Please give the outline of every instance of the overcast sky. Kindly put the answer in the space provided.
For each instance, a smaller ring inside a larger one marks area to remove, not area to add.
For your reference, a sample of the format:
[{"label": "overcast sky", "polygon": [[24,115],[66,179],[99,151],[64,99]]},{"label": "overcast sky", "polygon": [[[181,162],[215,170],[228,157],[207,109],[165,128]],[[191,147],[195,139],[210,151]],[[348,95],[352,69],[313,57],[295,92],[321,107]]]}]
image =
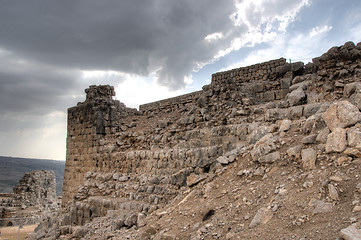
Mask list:
[{"label": "overcast sky", "polygon": [[361,0],[173,0],[12,0],[0,0],[0,155],[7,156],[65,160],[66,143],[66,109],[85,99],[84,89],[90,85],[107,84],[115,86],[116,98],[130,107],[137,107],[141,104],[198,90],[209,82],[212,73],[283,57],[296,61],[307,62],[325,52],[333,46],[339,46],[348,41],[361,42]]}]

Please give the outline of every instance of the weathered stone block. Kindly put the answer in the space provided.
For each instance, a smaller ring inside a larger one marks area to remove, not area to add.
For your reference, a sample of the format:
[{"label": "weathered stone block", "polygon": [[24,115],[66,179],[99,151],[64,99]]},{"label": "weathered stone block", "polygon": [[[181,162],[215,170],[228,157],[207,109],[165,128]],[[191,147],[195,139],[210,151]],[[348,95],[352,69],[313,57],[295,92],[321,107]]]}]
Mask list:
[{"label": "weathered stone block", "polygon": [[302,158],[303,166],[305,169],[314,169],[315,167],[316,160],[317,156],[317,153],[315,149],[311,148],[307,148],[307,149],[302,150],[301,154]]},{"label": "weathered stone block", "polygon": [[253,83],[251,86],[251,90],[256,93],[259,93],[264,92],[265,86],[266,85],[262,82],[256,82],[258,83]]},{"label": "weathered stone block", "polygon": [[327,153],[336,152],[343,152],[346,148],[347,147],[346,130],[342,128],[336,128],[328,135],[326,145],[326,151]]},{"label": "weathered stone block", "polygon": [[322,116],[328,127],[332,132],[335,128],[345,128],[353,125],[361,121],[361,114],[358,108],[354,105],[347,101],[340,101],[331,105],[322,115]]},{"label": "weathered stone block", "polygon": [[322,105],[321,103],[314,103],[312,104],[308,104],[304,106],[303,116],[308,117],[314,114],[319,110]]},{"label": "weathered stone block", "polygon": [[361,110],[361,93],[355,93],[354,95],[353,93],[349,99],[350,102],[357,107],[358,107],[359,110]]},{"label": "weathered stone block", "polygon": [[273,91],[268,91],[264,93],[263,96],[263,100],[266,101],[266,102],[275,100],[275,92]]},{"label": "weathered stone block", "polygon": [[280,160],[281,159],[280,152],[278,151],[274,152],[273,152],[259,158],[258,157],[258,162],[263,163],[273,163]]},{"label": "weathered stone block", "polygon": [[281,87],[282,89],[286,89],[288,90],[291,84],[291,80],[292,82],[291,78],[285,78],[281,79]]},{"label": "weathered stone block", "polygon": [[357,128],[349,128],[351,129],[347,129],[347,136],[348,144],[349,146],[354,147],[361,149],[361,130]]},{"label": "weathered stone block", "polygon": [[306,102],[307,97],[305,93],[302,88],[297,88],[297,89],[292,91],[292,92],[288,94],[287,99],[288,103],[289,101],[290,106],[294,106],[302,104]]},{"label": "weathered stone block", "polygon": [[287,90],[289,89],[279,89],[281,90],[276,90],[275,93],[275,98],[276,100],[280,100],[285,99],[289,91]]},{"label": "weathered stone block", "polygon": [[299,145],[292,147],[287,150],[287,153],[289,157],[296,157],[300,156],[300,153],[302,149],[302,145]]},{"label": "weathered stone block", "polygon": [[292,119],[300,119],[298,118],[302,117],[303,113],[303,106],[294,106],[296,107],[292,107],[285,109],[286,113],[287,114],[285,114],[287,118]]},{"label": "weathered stone block", "polygon": [[[265,120],[268,121],[274,121],[282,119],[289,118],[289,116],[290,118],[289,109],[285,109],[276,108],[272,109],[267,109],[265,116]],[[301,108],[302,110],[302,107]]]},{"label": "weathered stone block", "polygon": [[254,161],[258,161],[261,157],[277,149],[277,146],[278,138],[271,133],[269,133],[261,138],[254,146],[250,153],[251,153],[252,158]]}]

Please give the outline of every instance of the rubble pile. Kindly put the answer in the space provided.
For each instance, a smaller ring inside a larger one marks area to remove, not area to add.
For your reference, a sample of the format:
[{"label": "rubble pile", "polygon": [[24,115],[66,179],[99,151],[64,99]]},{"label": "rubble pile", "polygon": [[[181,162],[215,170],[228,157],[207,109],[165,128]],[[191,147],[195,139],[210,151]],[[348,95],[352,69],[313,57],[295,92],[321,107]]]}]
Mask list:
[{"label": "rubble pile", "polygon": [[29,224],[33,224],[41,222],[44,217],[52,213],[57,212],[58,208],[58,200],[56,194],[56,188],[55,175],[53,171],[45,170],[37,170],[25,174],[19,182],[19,184],[13,188],[13,194],[0,194],[0,202],[1,222],[1,226],[9,226]]}]

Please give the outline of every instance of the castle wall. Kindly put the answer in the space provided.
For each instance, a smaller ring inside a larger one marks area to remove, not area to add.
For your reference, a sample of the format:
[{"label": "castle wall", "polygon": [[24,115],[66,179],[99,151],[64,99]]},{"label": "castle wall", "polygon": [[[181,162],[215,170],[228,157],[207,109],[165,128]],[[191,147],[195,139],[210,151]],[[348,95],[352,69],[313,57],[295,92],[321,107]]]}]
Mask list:
[{"label": "castle wall", "polygon": [[277,78],[278,70],[279,67],[286,65],[286,58],[279,58],[281,59],[274,60],[245,67],[238,68],[213,74],[212,75],[212,84],[221,84],[230,79],[233,78],[238,82],[252,82],[264,80],[265,81],[269,80],[273,80]]},{"label": "castle wall", "polygon": [[[91,86],[86,90],[87,96],[85,101],[68,110],[67,156],[63,190],[63,207],[67,206],[72,199],[86,199],[86,191],[78,187],[84,185],[87,172],[134,174],[142,175],[146,179],[152,179],[152,176],[163,176],[165,185],[185,186],[187,176],[192,172],[200,173],[209,171],[215,164],[217,158],[232,151],[254,143],[265,133],[272,131],[272,127],[261,125],[266,122],[271,123],[280,119],[296,119],[302,117],[308,117],[318,111],[324,102],[341,98],[345,86],[360,77],[360,48],[347,42],[344,46],[332,49],[306,66],[302,62],[288,63],[283,58],[251,66],[213,74],[211,84],[206,86],[200,91],[140,106],[140,111],[127,108],[121,102],[111,99],[115,92],[111,86]],[[154,197],[134,192],[142,196],[141,200],[154,205]],[[123,195],[113,186],[114,190],[108,190],[116,197]],[[87,184],[86,188],[89,192],[95,186]],[[102,197],[107,191],[102,189]]]}]

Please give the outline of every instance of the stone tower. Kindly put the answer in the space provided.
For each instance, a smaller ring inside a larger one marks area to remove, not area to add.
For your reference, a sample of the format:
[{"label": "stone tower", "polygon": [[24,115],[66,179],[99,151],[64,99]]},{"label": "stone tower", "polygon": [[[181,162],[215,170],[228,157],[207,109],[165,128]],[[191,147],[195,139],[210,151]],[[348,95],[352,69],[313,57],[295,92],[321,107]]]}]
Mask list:
[{"label": "stone tower", "polygon": [[86,100],[74,107],[68,109],[67,147],[66,160],[63,188],[63,208],[71,200],[76,193],[79,187],[83,182],[85,172],[103,168],[102,159],[107,159],[107,151],[102,147],[102,143],[108,134],[115,131],[115,127],[114,120],[128,115],[133,110],[126,108],[124,104],[111,98],[115,95],[114,88],[108,85],[102,85],[100,86],[91,86],[85,90],[86,94]]}]

